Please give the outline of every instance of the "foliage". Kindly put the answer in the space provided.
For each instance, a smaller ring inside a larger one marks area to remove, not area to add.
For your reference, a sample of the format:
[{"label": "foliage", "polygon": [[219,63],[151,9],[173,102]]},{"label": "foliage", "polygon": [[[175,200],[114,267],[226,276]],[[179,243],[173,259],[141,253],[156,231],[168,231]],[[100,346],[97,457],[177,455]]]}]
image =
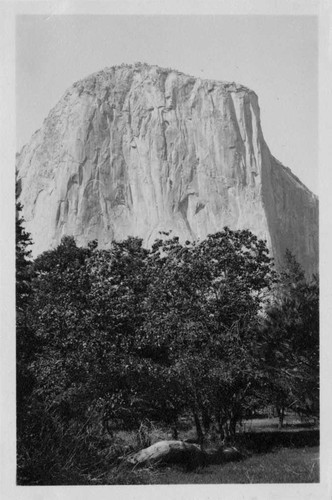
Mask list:
[{"label": "foliage", "polygon": [[[24,289],[25,337],[33,340],[23,348],[30,354],[21,360],[23,370],[31,382],[18,419],[21,423],[19,433],[20,443],[19,472],[26,482],[42,484],[55,478],[60,482],[69,466],[78,477],[104,457],[102,441],[113,440],[114,431],[139,428],[142,439],[150,434],[146,422],[158,422],[172,428],[176,439],[181,415],[190,413],[195,423],[198,437],[202,442],[212,425],[218,426],[221,436],[234,438],[237,423],[260,404],[276,403],[276,393],[284,405],[297,404],[303,408],[302,395],[314,390],[317,379],[318,355],[317,332],[318,282],[306,283],[302,272],[295,262],[280,276],[275,301],[266,310],[266,302],[277,279],[265,243],[248,231],[235,231],[225,228],[200,243],[181,243],[166,232],[150,249],[143,248],[142,240],[130,237],[121,242],[114,242],[109,250],[98,249],[97,242],[91,242],[87,248],[78,248],[73,237],[64,237],[57,248],[45,252],[27,266],[29,235],[21,231],[22,269],[29,269],[28,287]],[[310,355],[317,365],[309,363]]]},{"label": "foliage", "polygon": [[31,296],[31,263],[29,247],[32,243],[30,235],[26,231],[24,227],[24,218],[21,216],[22,206],[18,201],[16,204],[16,399],[17,421],[17,435],[18,439],[17,443],[18,455],[21,456],[21,447],[26,419],[26,409],[27,401],[31,393],[33,385],[33,378],[28,368],[29,363],[33,357],[34,349],[34,333],[28,321],[28,307]]},{"label": "foliage", "polygon": [[274,300],[267,312],[267,319],[264,332],[264,353],[267,372],[268,399],[273,401],[280,416],[280,424],[281,426],[285,408],[291,408],[305,414],[318,416],[319,408],[319,285],[317,276],[313,276],[311,280],[307,281],[303,271],[291,253],[287,251],[286,258],[286,266],[281,273]]},{"label": "foliage", "polygon": [[144,326],[141,349],[144,356],[163,363],[171,380],[181,380],[176,395],[174,381],[170,384],[172,388],[170,403],[175,402],[173,417],[174,422],[183,409],[188,408],[193,412],[199,437],[203,438],[201,419],[206,430],[214,416],[220,425],[232,421],[231,427],[234,432],[236,422],[241,416],[247,399],[258,375],[254,362],[255,326],[263,295],[271,281],[270,261],[265,243],[259,240],[248,231],[235,231],[225,228],[223,232],[210,236],[200,244],[187,242],[183,247],[176,238],[156,241],[153,247],[150,271],[154,277],[149,287],[145,307],[148,312]]},{"label": "foliage", "polygon": [[29,271],[31,250],[29,250],[29,247],[32,243],[31,237],[29,233],[27,233],[24,227],[24,219],[21,215],[23,207],[18,201],[16,204],[16,280],[17,306],[18,310],[23,310],[30,290],[30,276]]},{"label": "foliage", "polygon": [[44,404],[52,406],[53,411],[56,407],[64,418],[69,419],[75,415],[78,419],[85,418],[85,409],[88,399],[88,393],[92,391],[90,370],[93,356],[94,362],[98,357],[98,346],[91,325],[91,316],[87,298],[90,288],[90,280],[88,275],[85,271],[85,262],[93,251],[93,245],[86,249],[78,248],[72,237],[64,237],[59,246],[54,250],[46,252],[37,258],[34,263],[34,274],[33,286],[34,300],[30,307],[31,323],[37,339],[36,355],[30,366],[30,370],[37,382],[38,390],[35,394],[35,398]]}]

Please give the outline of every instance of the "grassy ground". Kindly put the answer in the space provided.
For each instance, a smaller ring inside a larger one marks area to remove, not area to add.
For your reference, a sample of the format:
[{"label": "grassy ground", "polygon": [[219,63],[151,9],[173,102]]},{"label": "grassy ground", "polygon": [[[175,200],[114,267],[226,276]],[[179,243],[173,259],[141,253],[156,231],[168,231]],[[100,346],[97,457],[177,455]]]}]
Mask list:
[{"label": "grassy ground", "polygon": [[[184,467],[178,466],[166,466],[159,468],[148,468],[129,470],[121,467],[107,477],[103,477],[102,484],[215,484],[226,483],[230,484],[253,483],[310,483],[319,482],[319,429],[310,422],[302,422],[293,417],[289,417],[286,421],[283,429],[279,431],[277,419],[260,419],[244,422],[243,426],[238,429],[237,445],[243,454],[243,458],[239,461],[226,463],[214,462],[194,470],[188,470]],[[155,442],[161,439],[171,439],[167,434],[156,430],[151,441]],[[185,439],[195,433],[191,427],[182,430],[178,439]],[[125,433],[121,438],[126,441]]]},{"label": "grassy ground", "polygon": [[264,454],[254,455],[240,462],[232,462],[221,465],[210,465],[195,471],[187,472],[175,467],[165,469],[160,471],[159,475],[153,478],[154,484],[186,484],[229,483],[233,484],[248,483],[308,483],[319,482],[319,451],[317,446],[312,448],[300,448],[290,449],[284,448]]},{"label": "grassy ground", "polygon": [[[34,470],[26,470],[18,484],[53,485],[125,485],[148,484],[205,484],[278,483],[308,483],[319,482],[319,428],[312,422],[301,422],[294,416],[288,416],[283,429],[279,431],[277,419],[258,419],[246,421],[237,429],[236,446],[240,453],[237,461],[224,461],[228,458],[222,451],[219,437],[211,435],[205,444],[206,458],[205,466],[189,463],[187,459],[182,465],[174,465],[135,467],[128,464],[124,458],[130,454],[159,441],[172,439],[172,434],[169,429],[159,427],[150,422],[143,423],[138,431],[118,431],[112,435],[104,435],[95,442],[92,434],[86,444],[87,435],[83,435],[82,439],[73,442],[74,446],[80,446],[75,462],[72,458],[72,445],[60,442],[62,447],[58,450],[50,439],[51,453],[65,453],[66,461],[50,460],[49,452],[44,446],[47,460],[45,463],[45,455],[36,455],[38,460],[33,463]],[[196,434],[193,422],[187,417],[180,422],[178,439],[182,440],[195,438]],[[90,456],[86,453],[91,451],[87,444],[91,446],[98,451]],[[233,453],[232,460],[236,458]]]}]

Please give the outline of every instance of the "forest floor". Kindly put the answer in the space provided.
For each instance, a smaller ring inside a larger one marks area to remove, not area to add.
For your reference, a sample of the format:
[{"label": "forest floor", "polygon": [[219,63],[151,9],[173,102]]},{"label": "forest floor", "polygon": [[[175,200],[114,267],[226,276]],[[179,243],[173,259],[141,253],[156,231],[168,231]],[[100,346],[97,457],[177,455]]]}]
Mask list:
[{"label": "forest floor", "polygon": [[[103,484],[215,484],[225,483],[229,484],[258,483],[314,483],[319,482],[319,427],[312,421],[302,422],[294,416],[286,416],[283,429],[278,429],[278,422],[276,418],[255,419],[244,421],[242,426],[238,428],[237,445],[242,454],[242,459],[237,461],[224,463],[213,463],[190,470],[180,465],[165,466],[158,468],[149,468],[137,469],[130,472],[123,470],[118,472],[117,476],[111,475],[103,480]],[[194,429],[187,429],[179,433],[179,440],[194,436]]]}]

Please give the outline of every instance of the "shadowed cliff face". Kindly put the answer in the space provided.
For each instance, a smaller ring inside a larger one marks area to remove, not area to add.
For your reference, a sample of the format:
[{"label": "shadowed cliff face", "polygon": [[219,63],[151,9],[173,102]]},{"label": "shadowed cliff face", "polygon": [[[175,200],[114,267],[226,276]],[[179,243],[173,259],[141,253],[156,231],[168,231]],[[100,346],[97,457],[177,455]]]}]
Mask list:
[{"label": "shadowed cliff face", "polygon": [[35,255],[58,244],[64,234],[73,234],[80,245],[86,245],[91,239],[98,239],[100,247],[107,247],[113,239],[122,239],[130,235],[142,237],[146,245],[151,244],[161,231],[171,230],[182,239],[201,239],[227,226],[233,229],[247,228],[268,242],[276,261],[280,264],[287,247],[291,250],[309,273],[318,270],[318,200],[291,172],[271,156],[262,134],[256,94],[243,86],[222,82],[203,80],[153,66],[135,65],[106,69],[74,84],[50,113],[42,127],[20,153],[17,163],[18,177],[22,180],[20,200],[23,204],[27,230],[33,235]]}]

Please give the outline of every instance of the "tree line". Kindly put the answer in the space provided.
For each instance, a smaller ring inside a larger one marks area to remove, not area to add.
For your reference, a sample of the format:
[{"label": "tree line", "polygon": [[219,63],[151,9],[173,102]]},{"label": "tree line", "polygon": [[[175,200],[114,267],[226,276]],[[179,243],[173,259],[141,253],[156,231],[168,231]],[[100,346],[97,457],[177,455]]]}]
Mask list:
[{"label": "tree line", "polygon": [[57,461],[76,460],[75,450],[82,445],[84,449],[77,467],[82,469],[97,437],[90,430],[98,424],[101,435],[119,429],[136,429],[144,419],[170,426],[176,439],[179,419],[183,415],[190,415],[195,423],[198,439],[202,442],[213,424],[223,440],[234,439],[238,421],[272,406],[277,410],[281,426],[287,408],[303,414],[319,416],[319,286],[317,277],[307,280],[302,269],[291,254],[287,252],[285,268],[280,272],[275,271],[266,243],[247,230],[224,229],[200,242],[181,242],[166,232],[148,249],[144,248],[141,239],[132,237],[120,242],[113,242],[110,249],[99,249],[96,240],[83,249],[77,246],[73,237],[65,236],[57,248],[45,252],[33,260],[30,256],[31,237],[24,229],[21,206],[17,203],[16,244],[17,338],[17,429],[18,481],[33,483],[37,476],[51,474],[44,467],[46,449],[52,447],[54,458],[64,432],[68,434],[68,450],[62,448]]}]

